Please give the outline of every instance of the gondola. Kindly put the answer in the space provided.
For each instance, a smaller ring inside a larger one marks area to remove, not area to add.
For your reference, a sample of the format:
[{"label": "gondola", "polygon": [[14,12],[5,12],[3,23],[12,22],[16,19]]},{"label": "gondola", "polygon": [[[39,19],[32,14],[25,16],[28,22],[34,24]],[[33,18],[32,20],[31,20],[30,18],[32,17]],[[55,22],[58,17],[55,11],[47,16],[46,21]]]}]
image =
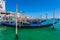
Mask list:
[{"label": "gondola", "polygon": [[[36,28],[41,27],[39,28],[43,27],[47,27],[53,25],[53,19],[51,19],[49,20],[41,22],[43,21],[39,22],[40,21],[30,21],[29,23],[19,22],[18,21],[18,25],[17,26],[23,28]],[[0,24],[12,27],[16,27],[16,23],[17,22],[3,22]],[[54,19],[54,24],[56,24],[59,20],[58,19]]]}]

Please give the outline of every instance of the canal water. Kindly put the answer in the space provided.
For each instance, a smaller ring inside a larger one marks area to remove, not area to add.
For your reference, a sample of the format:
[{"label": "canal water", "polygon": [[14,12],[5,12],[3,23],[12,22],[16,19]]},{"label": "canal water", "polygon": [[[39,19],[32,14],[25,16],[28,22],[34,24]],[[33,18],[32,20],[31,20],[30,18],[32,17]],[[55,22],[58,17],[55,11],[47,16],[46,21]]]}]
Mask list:
[{"label": "canal water", "polygon": [[[60,29],[59,31],[60,27],[60,23],[58,23],[54,26],[55,28],[56,29],[52,29],[53,26],[41,28],[18,28],[18,40],[60,40]],[[15,28],[11,27],[4,26],[0,26],[0,40],[15,40],[15,35],[16,37],[15,32]],[[51,27],[51,28],[50,29],[50,27]]]}]

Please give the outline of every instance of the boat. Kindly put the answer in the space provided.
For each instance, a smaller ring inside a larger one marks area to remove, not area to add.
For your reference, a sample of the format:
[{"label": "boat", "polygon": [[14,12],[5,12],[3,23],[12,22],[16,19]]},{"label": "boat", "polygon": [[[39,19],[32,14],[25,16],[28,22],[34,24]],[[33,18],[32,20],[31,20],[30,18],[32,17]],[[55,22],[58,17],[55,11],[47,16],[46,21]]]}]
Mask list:
[{"label": "boat", "polygon": [[[43,27],[47,27],[53,25],[53,19],[52,19],[45,21],[41,22],[43,21],[39,22],[35,21],[36,20],[32,21],[28,22],[30,23],[24,23],[24,21],[22,25],[22,22],[18,22],[18,25],[17,26],[23,28],[36,28],[41,27],[39,28]],[[0,24],[12,27],[16,27],[16,23],[17,22],[3,22]],[[58,19],[54,19],[54,24],[58,23],[59,20]]]},{"label": "boat", "polygon": [[14,22],[10,22],[6,21],[8,22],[1,22],[1,25],[10,26],[15,27],[16,25],[16,23]]},{"label": "boat", "polygon": [[[27,27],[25,28],[31,27],[29,28],[33,28],[37,27],[35,28],[47,27],[53,25],[53,19],[51,19],[43,22],[35,23],[33,22],[29,24],[24,25],[24,24],[20,26],[23,28]],[[58,19],[54,19],[54,24],[58,23],[59,20]]]}]

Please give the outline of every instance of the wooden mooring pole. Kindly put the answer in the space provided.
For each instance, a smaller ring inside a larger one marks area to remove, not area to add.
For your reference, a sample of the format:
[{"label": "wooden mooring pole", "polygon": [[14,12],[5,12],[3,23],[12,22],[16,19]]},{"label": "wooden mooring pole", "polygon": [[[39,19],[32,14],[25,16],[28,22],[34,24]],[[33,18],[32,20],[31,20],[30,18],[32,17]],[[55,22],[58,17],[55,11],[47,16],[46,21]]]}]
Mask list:
[{"label": "wooden mooring pole", "polygon": [[40,15],[40,23],[42,20],[42,15]]},{"label": "wooden mooring pole", "polygon": [[53,16],[53,28],[54,30],[54,26],[55,18],[55,9],[54,7]]},{"label": "wooden mooring pole", "polygon": [[48,18],[48,14],[46,12],[46,22]]},{"label": "wooden mooring pole", "polygon": [[16,36],[15,40],[18,40],[18,28],[17,25],[18,27],[17,22],[17,17],[18,9],[18,5],[16,5],[16,16],[15,14],[16,18]]}]

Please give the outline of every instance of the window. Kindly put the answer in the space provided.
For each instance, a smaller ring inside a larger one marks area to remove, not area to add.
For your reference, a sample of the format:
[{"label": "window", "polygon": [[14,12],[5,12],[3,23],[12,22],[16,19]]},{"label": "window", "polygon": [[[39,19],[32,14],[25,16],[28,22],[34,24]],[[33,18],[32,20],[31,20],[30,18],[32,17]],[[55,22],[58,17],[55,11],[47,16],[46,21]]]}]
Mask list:
[{"label": "window", "polygon": [[0,8],[2,8],[2,5],[0,5]]}]

